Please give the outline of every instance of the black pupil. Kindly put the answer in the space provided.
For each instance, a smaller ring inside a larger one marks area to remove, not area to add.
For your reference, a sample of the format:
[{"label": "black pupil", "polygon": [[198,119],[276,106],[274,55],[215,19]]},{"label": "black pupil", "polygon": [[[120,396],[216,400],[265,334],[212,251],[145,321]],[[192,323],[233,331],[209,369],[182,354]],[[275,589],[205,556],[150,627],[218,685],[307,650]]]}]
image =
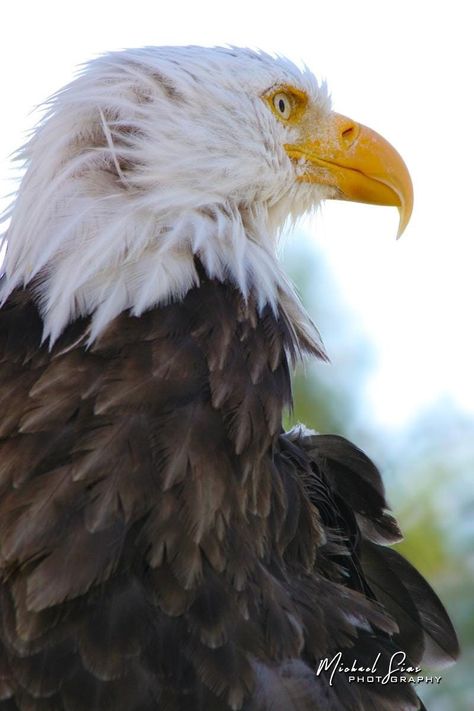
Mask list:
[{"label": "black pupil", "polygon": [[281,98],[280,98],[278,103],[278,107],[281,113],[284,113],[285,111],[285,101]]}]

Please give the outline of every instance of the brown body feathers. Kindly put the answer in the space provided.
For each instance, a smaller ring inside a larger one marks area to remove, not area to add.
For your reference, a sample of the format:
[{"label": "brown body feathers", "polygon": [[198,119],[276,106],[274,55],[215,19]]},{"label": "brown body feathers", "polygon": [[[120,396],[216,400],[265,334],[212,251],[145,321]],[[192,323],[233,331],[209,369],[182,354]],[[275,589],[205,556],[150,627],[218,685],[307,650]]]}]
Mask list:
[{"label": "brown body feathers", "polygon": [[286,316],[245,303],[235,288],[203,277],[181,302],[151,310],[139,318],[120,314],[91,349],[84,346],[88,320],[72,323],[50,352],[41,342],[41,321],[27,291],[15,292],[0,312],[0,612],[0,711],[219,711],[396,711],[420,707],[409,684],[348,684],[345,674],[316,674],[319,661],[342,651],[344,660],[371,666],[379,653],[381,674],[392,654],[402,649],[414,665],[427,655],[430,661],[445,661],[457,655],[456,636],[438,599],[417,572],[395,552],[382,546],[400,537],[395,520],[387,513],[382,483],[375,467],[356,447],[341,438],[282,431],[282,412],[291,402],[288,359],[299,347]]}]

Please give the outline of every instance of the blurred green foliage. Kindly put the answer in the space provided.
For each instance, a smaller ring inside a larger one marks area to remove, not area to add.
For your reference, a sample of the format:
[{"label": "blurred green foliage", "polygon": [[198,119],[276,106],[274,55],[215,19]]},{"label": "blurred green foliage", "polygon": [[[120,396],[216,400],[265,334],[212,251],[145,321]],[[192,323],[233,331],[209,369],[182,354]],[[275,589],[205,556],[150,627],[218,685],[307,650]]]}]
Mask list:
[{"label": "blurred green foliage", "polygon": [[359,329],[353,315],[341,302],[324,260],[313,248],[302,246],[303,240],[297,240],[294,249],[287,248],[284,257],[286,269],[297,286],[303,301],[320,331],[332,363],[308,363],[306,372],[298,371],[294,379],[294,411],[287,416],[287,427],[300,421],[320,432],[334,432],[348,437],[366,451],[381,467],[389,498],[406,539],[397,547],[427,578],[440,596],[451,615],[461,640],[462,656],[456,666],[437,672],[443,676],[440,685],[419,685],[417,691],[431,711],[469,711],[474,708],[474,486],[474,422],[448,402],[421,414],[401,431],[386,431],[373,421],[364,398],[364,384],[372,363],[370,340]]}]

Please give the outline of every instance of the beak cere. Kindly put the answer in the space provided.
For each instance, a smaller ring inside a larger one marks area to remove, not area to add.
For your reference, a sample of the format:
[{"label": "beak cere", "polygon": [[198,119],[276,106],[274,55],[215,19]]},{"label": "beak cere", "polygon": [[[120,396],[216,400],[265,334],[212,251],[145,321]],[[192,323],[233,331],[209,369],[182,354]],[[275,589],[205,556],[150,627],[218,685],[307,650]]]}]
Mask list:
[{"label": "beak cere", "polygon": [[332,113],[327,120],[319,124],[316,131],[310,128],[305,132],[309,139],[297,144],[285,144],[285,150],[291,159],[303,161],[304,173],[298,176],[299,181],[315,183],[335,187],[335,193],[332,198],[379,205],[395,206],[399,208],[400,218],[398,237],[402,234],[409,221],[413,206],[413,191],[411,179],[407,167],[398,152],[378,133],[339,114]]}]

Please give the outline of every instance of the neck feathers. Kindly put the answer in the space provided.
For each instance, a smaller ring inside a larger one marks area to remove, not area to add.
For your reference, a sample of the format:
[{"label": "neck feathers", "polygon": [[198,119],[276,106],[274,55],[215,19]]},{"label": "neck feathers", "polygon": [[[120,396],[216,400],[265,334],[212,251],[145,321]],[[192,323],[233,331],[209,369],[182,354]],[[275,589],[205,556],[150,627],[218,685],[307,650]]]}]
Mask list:
[{"label": "neck feathers", "polygon": [[315,332],[290,284],[280,268],[276,257],[274,240],[259,231],[268,217],[263,208],[243,213],[232,204],[184,211],[162,219],[119,195],[110,194],[109,199],[95,200],[77,196],[56,200],[56,208],[46,207],[44,198],[38,197],[43,212],[25,194],[27,182],[21,189],[6,238],[8,245],[0,296],[4,302],[14,289],[31,284],[44,324],[43,338],[54,343],[70,322],[84,316],[91,316],[90,342],[94,341],[114,318],[125,310],[138,317],[150,308],[182,299],[189,290],[201,282],[194,260],[199,260],[207,277],[235,285],[246,300],[252,292],[261,311],[267,305],[276,312],[280,305],[317,341]]}]

